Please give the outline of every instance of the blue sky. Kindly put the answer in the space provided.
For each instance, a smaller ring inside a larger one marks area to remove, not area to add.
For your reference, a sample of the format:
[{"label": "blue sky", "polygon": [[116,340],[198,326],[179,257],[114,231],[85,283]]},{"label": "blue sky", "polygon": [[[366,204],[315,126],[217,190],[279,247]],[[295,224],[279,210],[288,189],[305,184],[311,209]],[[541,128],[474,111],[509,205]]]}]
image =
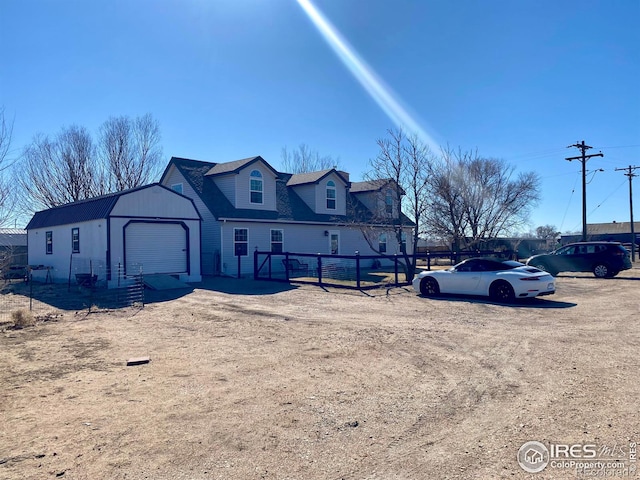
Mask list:
[{"label": "blue sky", "polygon": [[[297,0],[0,0],[0,103],[14,119],[13,150],[17,155],[36,133],[56,134],[62,126],[82,125],[94,132],[109,116],[152,114],[161,124],[165,157],[177,156],[220,162],[261,155],[278,169],[283,146],[293,149],[303,142],[323,155],[339,157],[340,165],[359,181],[378,151],[376,141],[396,124],[338,57]],[[542,178],[542,201],[531,217],[531,228],[550,223],[564,231],[581,231],[581,201],[580,162],[566,162],[565,157],[579,155],[578,149],[565,147],[583,140],[605,155],[588,160],[587,170],[606,170],[588,174],[588,222],[629,221],[628,178],[615,169],[640,163],[640,0],[311,0],[407,114],[436,144],[477,150],[483,156],[504,159],[521,171],[535,170]]]}]

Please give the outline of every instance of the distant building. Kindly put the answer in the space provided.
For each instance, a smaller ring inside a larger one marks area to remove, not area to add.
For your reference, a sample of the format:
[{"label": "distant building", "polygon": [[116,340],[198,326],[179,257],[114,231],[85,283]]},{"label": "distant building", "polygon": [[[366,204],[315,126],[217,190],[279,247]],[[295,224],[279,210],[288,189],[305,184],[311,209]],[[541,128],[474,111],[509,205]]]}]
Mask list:
[{"label": "distant building", "polygon": [[23,266],[27,264],[27,234],[26,230],[11,228],[0,228],[0,268],[14,266]]},{"label": "distant building", "polygon": [[[587,224],[587,241],[613,241],[627,244],[631,244],[631,222],[614,222],[608,223],[601,223]],[[580,241],[582,240],[582,233],[576,233],[578,234],[561,235],[561,243],[564,244]],[[640,245],[640,222],[634,222],[635,243]]]}]

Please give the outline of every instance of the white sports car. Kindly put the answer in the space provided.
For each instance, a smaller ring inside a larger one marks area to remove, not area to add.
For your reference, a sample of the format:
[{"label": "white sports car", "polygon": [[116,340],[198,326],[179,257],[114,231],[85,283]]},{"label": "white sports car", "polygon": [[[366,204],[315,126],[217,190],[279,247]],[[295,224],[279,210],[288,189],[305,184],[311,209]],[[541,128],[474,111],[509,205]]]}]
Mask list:
[{"label": "white sports car", "polygon": [[496,301],[509,302],[519,298],[526,298],[555,294],[555,278],[548,273],[516,261],[507,261],[485,258],[473,258],[465,260],[446,270],[425,271],[415,276],[412,283],[415,290],[425,296],[435,296],[441,294],[461,294],[487,296]]}]

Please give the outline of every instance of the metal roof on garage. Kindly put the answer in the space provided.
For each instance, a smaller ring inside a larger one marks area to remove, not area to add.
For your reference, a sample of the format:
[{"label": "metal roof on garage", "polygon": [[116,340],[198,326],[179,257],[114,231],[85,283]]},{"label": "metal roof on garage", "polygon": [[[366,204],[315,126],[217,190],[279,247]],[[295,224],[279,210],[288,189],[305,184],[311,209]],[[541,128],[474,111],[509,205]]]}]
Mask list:
[{"label": "metal roof on garage", "polygon": [[166,187],[155,183],[122,191],[71,203],[45,210],[36,212],[26,227],[27,230],[31,229],[40,228],[77,223],[100,219],[107,218],[120,197],[127,194],[154,186]]}]

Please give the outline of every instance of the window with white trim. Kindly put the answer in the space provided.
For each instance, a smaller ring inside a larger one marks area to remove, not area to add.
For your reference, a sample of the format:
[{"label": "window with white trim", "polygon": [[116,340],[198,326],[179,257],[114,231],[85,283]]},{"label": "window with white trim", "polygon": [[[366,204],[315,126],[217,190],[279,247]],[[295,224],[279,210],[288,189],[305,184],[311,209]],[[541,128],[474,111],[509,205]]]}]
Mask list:
[{"label": "window with white trim", "polygon": [[386,253],[387,249],[387,234],[385,233],[381,233],[379,237],[379,244],[378,249],[379,253]]},{"label": "window with white trim", "polygon": [[276,253],[283,253],[283,229],[271,229],[271,252]]},{"label": "window with white trim", "polygon": [[263,182],[262,173],[257,170],[253,170],[250,174],[250,202],[253,204],[263,204]]},{"label": "window with white trim", "polygon": [[72,253],[80,253],[80,247],[79,228],[77,227],[73,228],[72,228],[71,232],[72,248]]},{"label": "window with white trim", "polygon": [[401,232],[401,242],[400,249],[402,253],[406,253],[407,245],[407,236],[405,231]]},{"label": "window with white trim", "polygon": [[53,232],[51,231],[47,231],[45,232],[46,254],[52,254],[53,252]]},{"label": "window with white trim", "polygon": [[234,228],[234,252],[235,256],[248,256],[248,229],[244,228]]},{"label": "window with white trim", "polygon": [[391,191],[387,191],[385,197],[385,210],[387,214],[392,214],[393,212],[393,195]]},{"label": "window with white trim", "polygon": [[336,187],[334,182],[330,180],[327,182],[326,193],[326,208],[329,210],[336,210]]}]

